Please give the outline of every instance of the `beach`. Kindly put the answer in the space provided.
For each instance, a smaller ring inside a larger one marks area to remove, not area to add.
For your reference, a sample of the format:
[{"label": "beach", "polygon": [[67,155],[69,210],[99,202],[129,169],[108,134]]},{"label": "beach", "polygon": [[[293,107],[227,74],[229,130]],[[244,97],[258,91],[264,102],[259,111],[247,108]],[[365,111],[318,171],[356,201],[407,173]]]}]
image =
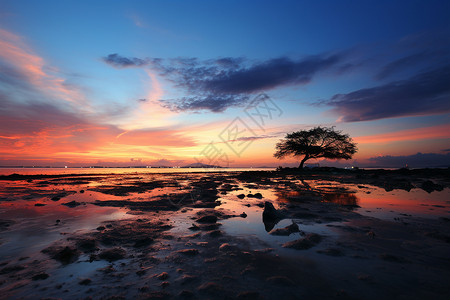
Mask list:
[{"label": "beach", "polygon": [[406,299],[447,299],[450,294],[450,174],[448,169],[392,170],[347,170],[331,168],[315,168],[301,171],[295,169],[248,171],[202,171],[161,173],[135,172],[109,173],[105,170],[74,173],[61,171],[5,174],[0,176],[0,285],[1,299],[172,299]]}]

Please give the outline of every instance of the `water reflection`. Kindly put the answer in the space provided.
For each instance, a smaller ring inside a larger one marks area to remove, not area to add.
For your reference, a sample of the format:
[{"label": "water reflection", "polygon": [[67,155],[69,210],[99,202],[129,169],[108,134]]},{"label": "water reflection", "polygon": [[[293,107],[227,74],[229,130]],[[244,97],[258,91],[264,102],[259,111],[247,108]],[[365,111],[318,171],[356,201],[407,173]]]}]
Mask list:
[{"label": "water reflection", "polygon": [[343,206],[347,206],[351,208],[355,208],[359,207],[359,205],[360,199],[353,193],[325,193],[323,196],[323,201],[338,204]]}]

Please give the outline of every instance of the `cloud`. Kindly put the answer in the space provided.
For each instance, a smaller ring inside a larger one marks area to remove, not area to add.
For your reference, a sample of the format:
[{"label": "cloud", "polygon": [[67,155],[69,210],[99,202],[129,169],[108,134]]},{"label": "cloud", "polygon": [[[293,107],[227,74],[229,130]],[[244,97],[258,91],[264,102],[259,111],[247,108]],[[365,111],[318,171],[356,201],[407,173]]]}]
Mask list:
[{"label": "cloud", "polygon": [[18,99],[31,97],[36,98],[38,93],[41,98],[46,99],[50,98],[58,102],[62,99],[70,103],[81,104],[87,107],[88,105],[84,96],[76,87],[67,83],[66,79],[61,77],[57,69],[47,64],[44,59],[32,51],[27,45],[21,37],[0,28],[0,84],[0,90],[7,91],[11,94],[16,94]]},{"label": "cloud", "polygon": [[397,72],[405,69],[415,65],[429,58],[430,54],[424,51],[423,52],[417,53],[410,55],[406,56],[391,62],[384,66],[380,72],[375,76],[376,79],[381,80]]},{"label": "cloud", "polygon": [[183,97],[178,99],[168,100],[162,100],[162,106],[176,112],[187,111],[193,111],[208,110],[217,113],[222,112],[231,107],[237,107],[245,105],[248,101],[249,97],[244,95],[210,95],[203,97]]},{"label": "cloud", "polygon": [[346,94],[337,94],[325,103],[334,107],[331,111],[339,116],[339,121],[352,122],[374,120],[387,118],[439,114],[450,112],[450,65],[448,65],[428,72],[425,72],[405,80],[397,81],[376,87],[362,89]]},{"label": "cloud", "polygon": [[149,62],[145,60],[133,57],[129,58],[121,56],[117,54],[110,54],[106,57],[102,58],[104,62],[116,68],[138,67],[146,66]]},{"label": "cloud", "polygon": [[168,59],[148,58],[144,59],[123,57],[117,54],[110,54],[102,60],[116,68],[135,67],[142,67],[147,66],[157,71],[159,75],[174,83],[176,87],[183,89],[192,96],[162,101],[163,105],[175,111],[190,111],[209,110],[213,112],[221,112],[230,107],[242,106],[249,100],[251,94],[270,90],[283,86],[308,84],[317,73],[332,68],[342,60],[342,55],[316,55],[297,60],[286,57],[282,57],[256,62],[251,62],[243,58],[236,58],[228,57],[202,61],[196,58],[184,58]]},{"label": "cloud", "polygon": [[418,153],[413,155],[401,156],[389,156],[391,155],[368,158],[368,161],[374,165],[381,167],[403,167],[406,165],[417,168],[426,167],[450,167],[450,153],[445,154],[429,153]]}]

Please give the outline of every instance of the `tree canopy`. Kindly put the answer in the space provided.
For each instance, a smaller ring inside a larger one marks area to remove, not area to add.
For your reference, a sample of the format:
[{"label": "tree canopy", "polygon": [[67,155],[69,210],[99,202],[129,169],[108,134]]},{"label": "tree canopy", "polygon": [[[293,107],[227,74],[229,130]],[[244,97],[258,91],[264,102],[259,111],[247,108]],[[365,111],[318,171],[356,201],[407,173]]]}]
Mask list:
[{"label": "tree canopy", "polygon": [[356,142],[355,144],[348,134],[344,134],[340,131],[335,130],[334,127],[323,127],[319,126],[308,130],[302,130],[287,134],[286,137],[276,144],[276,150],[274,157],[279,158],[283,158],[291,155],[295,157],[303,157],[298,168],[302,168],[306,160],[318,158],[339,159],[351,159],[352,157],[357,151]]}]

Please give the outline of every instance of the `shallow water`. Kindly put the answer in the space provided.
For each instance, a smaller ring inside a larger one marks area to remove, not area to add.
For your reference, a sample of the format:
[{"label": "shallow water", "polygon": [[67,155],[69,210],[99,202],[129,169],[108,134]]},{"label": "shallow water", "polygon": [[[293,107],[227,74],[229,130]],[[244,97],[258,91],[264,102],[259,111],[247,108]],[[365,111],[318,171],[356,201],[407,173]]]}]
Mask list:
[{"label": "shallow water", "polygon": [[[153,201],[164,195],[186,192],[193,180],[200,180],[204,174],[177,174],[132,173],[110,175],[110,171],[86,180],[82,176],[75,180],[55,179],[33,179],[30,183],[25,180],[9,181],[0,181],[0,220],[12,220],[12,224],[0,232],[0,263],[12,262],[40,260],[49,260],[41,250],[70,235],[92,232],[105,221],[109,221],[142,218],[155,216],[155,212],[138,211],[125,207],[96,206],[94,201]],[[219,194],[220,205],[215,208],[237,216],[220,221],[220,229],[227,235],[233,237],[233,241],[250,250],[270,249],[279,256],[297,258],[299,254],[298,250],[282,248],[284,243],[303,237],[300,233],[294,233],[288,236],[280,236],[269,234],[262,219],[263,205],[266,200],[272,202],[277,209],[288,209],[292,203],[300,203],[316,192],[324,196],[319,200],[341,208],[345,211],[387,221],[400,222],[413,217],[436,220],[443,217],[448,218],[450,214],[450,189],[429,193],[416,188],[408,192],[403,190],[386,191],[373,185],[343,184],[338,182],[321,180],[280,180],[276,185],[246,183],[235,180],[236,189]],[[274,229],[286,227],[295,221],[303,232],[319,234],[326,238],[319,246],[301,252],[302,259],[319,261],[317,267],[338,281],[342,270],[356,266],[348,257],[342,258],[339,264],[331,257],[316,252],[333,246],[341,234],[336,227],[350,224],[345,219],[327,222],[298,218],[286,218],[276,223]],[[82,255],[77,263],[62,266],[51,260],[47,267],[52,270],[52,278],[55,283],[63,283],[69,275],[78,278],[95,276],[97,270],[108,265],[105,261],[89,262],[88,255]],[[203,208],[185,208],[172,212],[164,212],[164,216],[168,218],[174,227],[168,232],[176,237],[188,236],[193,233],[189,228],[193,222],[193,215]],[[136,192],[131,192],[119,195],[116,190],[108,190],[120,187],[134,187],[136,183],[164,181],[164,187]],[[87,288],[77,285],[70,295],[76,296],[85,292]],[[251,197],[237,198],[241,194],[247,195],[262,193],[261,199]],[[167,241],[160,249],[176,247],[176,242]],[[81,204],[73,208],[62,204],[76,201]],[[198,200],[194,195],[187,193],[193,204]],[[98,169],[85,169],[93,172],[84,174],[99,174]],[[306,188],[301,190],[289,188],[296,185]],[[134,278],[133,266],[127,278]],[[125,267],[129,262],[129,258],[121,261]],[[61,195],[60,200],[51,200],[55,195]],[[167,251],[161,250],[161,257],[167,255]],[[246,213],[246,218],[239,217],[240,213]],[[9,288],[9,286],[0,286],[0,290]],[[65,174],[73,174],[71,169]],[[311,213],[320,214],[320,210]],[[335,267],[337,263],[340,271]]]}]

